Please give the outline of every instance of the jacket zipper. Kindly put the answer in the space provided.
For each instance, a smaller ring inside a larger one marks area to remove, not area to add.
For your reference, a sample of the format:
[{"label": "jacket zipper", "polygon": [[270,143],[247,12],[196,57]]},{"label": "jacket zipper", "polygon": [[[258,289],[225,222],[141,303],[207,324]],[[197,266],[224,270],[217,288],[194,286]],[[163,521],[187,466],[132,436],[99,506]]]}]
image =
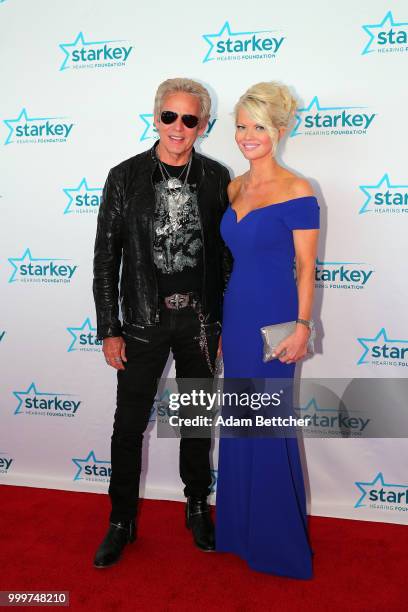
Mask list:
[{"label": "jacket zipper", "polygon": [[154,262],[154,217],[156,206],[156,198],[155,187],[153,181],[153,176],[155,171],[158,165],[156,164],[152,174],[150,176],[150,180],[153,191],[154,197],[154,209],[153,214],[150,225],[151,235],[151,255],[152,259],[153,273],[155,281],[155,324],[160,323],[160,318],[158,304],[158,285],[155,265]]},{"label": "jacket zipper", "polygon": [[123,335],[131,338],[135,340],[140,341],[144,343],[149,343],[149,340],[144,338],[139,337],[132,334],[130,334],[127,332],[123,332]]},{"label": "jacket zipper", "polygon": [[203,164],[201,161],[201,172],[200,181],[197,188],[197,204],[199,217],[201,234],[203,251],[203,276],[201,296],[202,306],[202,311],[205,315],[206,305],[205,294],[206,272],[206,259],[205,246],[204,235],[203,224],[199,202],[199,193],[203,180],[204,169],[203,168]]}]

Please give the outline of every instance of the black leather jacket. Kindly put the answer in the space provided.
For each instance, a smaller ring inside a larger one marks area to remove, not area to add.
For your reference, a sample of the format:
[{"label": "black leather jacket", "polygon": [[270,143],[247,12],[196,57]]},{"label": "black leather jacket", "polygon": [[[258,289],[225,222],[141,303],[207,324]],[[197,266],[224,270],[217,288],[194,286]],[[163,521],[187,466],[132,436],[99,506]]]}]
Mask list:
[{"label": "black leather jacket", "polygon": [[[156,325],[159,321],[158,289],[153,258],[153,220],[155,205],[155,192],[152,178],[158,163],[155,153],[156,142],[153,148],[127,160],[110,170],[104,189],[98,217],[94,256],[94,275],[93,288],[97,318],[97,335],[99,339],[121,335],[122,325]],[[221,218],[228,204],[227,188],[230,178],[228,170],[219,163],[193,151],[193,161],[198,172],[198,203],[202,230],[203,248],[202,309],[209,323],[221,319],[222,297],[231,268],[231,254],[222,241],[219,230]],[[122,323],[119,319],[119,300],[121,305]]]}]

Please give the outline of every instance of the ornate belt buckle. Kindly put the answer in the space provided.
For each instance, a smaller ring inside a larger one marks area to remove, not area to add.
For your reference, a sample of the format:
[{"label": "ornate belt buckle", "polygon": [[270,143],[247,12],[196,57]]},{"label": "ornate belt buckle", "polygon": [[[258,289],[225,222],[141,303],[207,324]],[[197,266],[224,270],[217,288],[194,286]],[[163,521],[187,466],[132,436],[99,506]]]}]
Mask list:
[{"label": "ornate belt buckle", "polygon": [[187,306],[189,301],[189,295],[179,294],[176,293],[166,298],[166,303],[169,308],[174,309],[179,309],[183,308]]}]

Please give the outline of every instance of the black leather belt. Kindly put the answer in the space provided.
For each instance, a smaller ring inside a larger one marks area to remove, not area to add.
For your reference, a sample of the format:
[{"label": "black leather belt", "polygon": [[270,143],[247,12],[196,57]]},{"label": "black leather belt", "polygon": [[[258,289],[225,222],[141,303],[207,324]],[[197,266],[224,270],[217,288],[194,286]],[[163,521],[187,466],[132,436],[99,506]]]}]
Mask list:
[{"label": "black leather belt", "polygon": [[195,308],[199,304],[198,297],[193,293],[182,294],[180,293],[175,293],[171,295],[163,298],[164,304],[167,309],[177,310],[185,308],[188,306]]}]

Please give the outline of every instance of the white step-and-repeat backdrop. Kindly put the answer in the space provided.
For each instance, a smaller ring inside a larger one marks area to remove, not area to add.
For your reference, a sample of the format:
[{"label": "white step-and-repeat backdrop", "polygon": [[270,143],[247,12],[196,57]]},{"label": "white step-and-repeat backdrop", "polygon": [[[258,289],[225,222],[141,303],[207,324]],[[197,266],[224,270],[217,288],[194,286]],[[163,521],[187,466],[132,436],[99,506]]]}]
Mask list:
[{"label": "white step-and-repeat backdrop", "polygon": [[[132,0],[76,0],[56,2],[49,0],[4,0],[0,2],[1,81],[0,116],[1,164],[0,197],[0,281],[1,293],[0,346],[1,388],[0,483],[105,493],[109,476],[110,439],[115,400],[115,373],[105,365],[95,334],[95,316],[91,289],[93,242],[101,192],[109,167],[153,145],[156,135],[152,122],[153,97],[158,84],[168,77],[185,76],[202,81],[212,93],[213,109],[207,132],[197,148],[228,165],[234,175],[247,168],[234,143],[233,105],[247,87],[262,80],[280,80],[292,87],[301,102],[295,124],[281,151],[281,161],[312,181],[321,206],[322,234],[316,269],[316,314],[319,335],[318,354],[302,366],[302,377],[399,378],[408,375],[407,259],[408,206],[407,121],[408,4],[403,0],[329,3],[324,0],[240,3],[230,0],[194,5],[186,0],[137,3]],[[304,446],[311,514],[403,523],[408,517],[408,450],[406,440],[402,439],[307,439]],[[155,427],[164,405],[158,397],[146,438],[142,487],[144,496],[181,500],[181,484],[177,471],[177,441],[156,439]],[[311,397],[306,406],[320,418],[334,409]],[[217,456],[214,448],[214,491],[216,487]]]}]

